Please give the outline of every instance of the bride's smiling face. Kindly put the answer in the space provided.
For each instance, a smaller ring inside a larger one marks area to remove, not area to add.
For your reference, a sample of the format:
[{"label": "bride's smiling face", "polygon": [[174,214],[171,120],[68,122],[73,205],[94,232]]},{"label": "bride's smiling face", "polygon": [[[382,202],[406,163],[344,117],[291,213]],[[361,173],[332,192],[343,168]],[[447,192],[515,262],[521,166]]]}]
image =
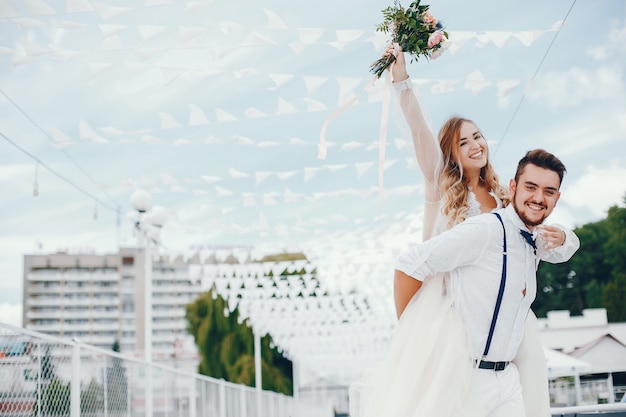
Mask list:
[{"label": "bride's smiling face", "polygon": [[487,164],[488,160],[488,149],[486,141],[478,128],[472,123],[465,121],[461,126],[459,134],[459,140],[457,148],[454,151],[454,158],[458,161],[465,171],[481,170]]}]

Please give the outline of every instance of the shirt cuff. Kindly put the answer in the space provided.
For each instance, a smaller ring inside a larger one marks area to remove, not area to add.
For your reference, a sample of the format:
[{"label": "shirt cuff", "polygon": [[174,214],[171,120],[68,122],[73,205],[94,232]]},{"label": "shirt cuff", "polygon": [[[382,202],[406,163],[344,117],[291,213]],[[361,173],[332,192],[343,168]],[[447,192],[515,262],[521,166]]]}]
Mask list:
[{"label": "shirt cuff", "polygon": [[397,92],[403,92],[401,91],[412,89],[413,84],[410,78],[410,77],[402,81],[397,82],[393,82],[392,84],[394,88]]},{"label": "shirt cuff", "polygon": [[560,263],[568,261],[579,248],[580,246],[580,241],[574,232],[570,229],[558,224],[553,224],[552,226],[558,227],[565,233],[566,237],[563,245],[557,247],[552,249],[545,249],[543,241],[540,237],[537,238],[538,244],[537,254],[540,259],[552,263]]},{"label": "shirt cuff", "polygon": [[434,274],[427,266],[425,262],[429,257],[427,253],[418,254],[413,250],[399,256],[394,263],[394,269],[400,271],[413,278],[419,281],[423,281],[425,277],[432,275]]}]

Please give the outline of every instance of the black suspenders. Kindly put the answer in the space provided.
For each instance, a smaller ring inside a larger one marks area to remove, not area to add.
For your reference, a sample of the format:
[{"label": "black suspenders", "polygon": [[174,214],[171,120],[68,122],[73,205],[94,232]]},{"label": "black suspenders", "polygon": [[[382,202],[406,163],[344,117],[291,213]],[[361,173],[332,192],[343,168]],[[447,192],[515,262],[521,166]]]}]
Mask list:
[{"label": "black suspenders", "polygon": [[488,337],[483,355],[483,360],[487,355],[489,350],[493,335],[496,323],[497,318],[501,304],[504,291],[505,287],[506,278],[507,254],[506,235],[506,231],[501,217],[499,213],[492,213],[497,217],[501,224],[503,228],[503,264],[502,269],[501,280],[498,295],[492,319]]}]

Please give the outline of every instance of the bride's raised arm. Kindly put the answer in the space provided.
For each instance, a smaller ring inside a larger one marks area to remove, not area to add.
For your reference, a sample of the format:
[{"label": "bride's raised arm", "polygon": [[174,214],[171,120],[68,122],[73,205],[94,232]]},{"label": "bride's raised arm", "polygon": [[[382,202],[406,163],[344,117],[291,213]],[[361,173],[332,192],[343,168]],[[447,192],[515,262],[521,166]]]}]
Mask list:
[{"label": "bride's raised arm", "polygon": [[386,50],[385,54],[393,54],[397,57],[390,69],[394,87],[399,99],[399,103],[411,133],[416,160],[424,178],[425,188],[425,208],[423,230],[423,240],[430,238],[439,212],[439,203],[443,196],[437,182],[443,165],[441,152],[438,141],[430,127],[425,117],[418,100],[412,89],[412,83],[407,72],[404,54],[398,44],[392,44]]}]

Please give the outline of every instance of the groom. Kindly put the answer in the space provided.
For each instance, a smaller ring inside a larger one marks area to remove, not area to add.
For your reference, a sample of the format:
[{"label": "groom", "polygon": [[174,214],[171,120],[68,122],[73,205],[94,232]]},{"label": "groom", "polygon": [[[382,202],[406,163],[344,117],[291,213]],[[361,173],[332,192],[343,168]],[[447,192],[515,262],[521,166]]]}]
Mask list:
[{"label": "groom", "polygon": [[537,292],[536,271],[539,262],[534,242],[530,237],[543,222],[550,215],[560,196],[560,187],[566,168],[558,158],[542,149],[536,149],[527,153],[519,162],[515,176],[509,185],[512,201],[508,207],[488,213],[468,218],[464,222],[400,255],[395,264],[395,275],[409,276],[420,281],[438,272],[449,272],[448,291],[454,301],[454,307],[464,323],[467,330],[474,369],[473,379],[476,395],[480,397],[486,417],[526,417],[518,369],[511,361],[515,358],[523,336],[526,318]]}]

